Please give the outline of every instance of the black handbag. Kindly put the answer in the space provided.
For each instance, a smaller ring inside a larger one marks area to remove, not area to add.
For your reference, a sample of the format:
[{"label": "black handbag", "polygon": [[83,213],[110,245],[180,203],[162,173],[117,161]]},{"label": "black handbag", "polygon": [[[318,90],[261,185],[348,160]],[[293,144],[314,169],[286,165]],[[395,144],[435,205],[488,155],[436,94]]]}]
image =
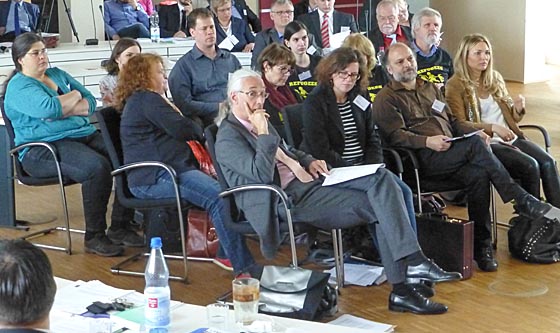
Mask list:
[{"label": "black handbag", "polygon": [[[338,310],[337,300],[338,295],[335,289],[328,285],[328,281],[330,274],[317,271],[300,268],[294,269],[289,267],[271,266],[263,266],[254,265],[250,272],[252,276],[260,280],[261,291],[259,303],[264,303],[264,306],[259,308],[259,312],[271,315],[307,320],[318,320],[325,316],[333,316]],[[303,306],[300,308],[291,308],[285,305],[290,304],[291,296],[300,297],[304,298]]]},{"label": "black handbag", "polygon": [[560,261],[560,222],[554,218],[553,220],[543,217],[534,220],[524,216],[516,216],[509,221],[511,227],[508,232],[508,241],[509,249],[513,257],[529,262],[546,264],[553,263]]}]

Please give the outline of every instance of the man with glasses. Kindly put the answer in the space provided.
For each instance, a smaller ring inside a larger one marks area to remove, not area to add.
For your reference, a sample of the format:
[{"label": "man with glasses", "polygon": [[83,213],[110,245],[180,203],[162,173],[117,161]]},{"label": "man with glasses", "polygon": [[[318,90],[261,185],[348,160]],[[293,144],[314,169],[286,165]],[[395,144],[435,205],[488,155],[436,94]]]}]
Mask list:
[{"label": "man with glasses", "polygon": [[[433,290],[425,287],[420,291],[418,284],[406,284],[406,278],[416,278],[439,282],[461,279],[460,273],[446,272],[425,258],[418,244],[408,216],[402,194],[395,175],[383,168],[374,174],[330,186],[323,186],[323,175],[329,173],[326,163],[285,144],[269,122],[267,112],[263,107],[267,95],[261,75],[248,69],[241,69],[233,74],[228,85],[228,111],[220,125],[216,142],[216,159],[229,186],[253,184],[274,184],[282,187],[292,204],[292,215],[294,223],[305,222],[322,229],[344,228],[367,224],[373,238],[377,240],[379,250],[387,276],[393,287],[389,302],[389,310],[427,314],[445,313],[448,309],[445,305],[434,302],[427,298],[433,296]],[[235,198],[237,204],[260,237],[263,253],[268,259],[274,256],[281,241],[279,231],[272,227],[279,217],[271,193],[246,191],[238,193]]]},{"label": "man with glasses", "polygon": [[358,32],[357,26],[353,15],[341,12],[334,9],[335,0],[317,0],[318,7],[316,11],[309,13],[298,18],[298,20],[305,24],[309,31],[309,35],[313,35],[317,41],[319,47],[329,49],[331,48],[330,41],[333,34],[350,31],[352,33]]},{"label": "man with glasses", "polygon": [[[278,43],[283,44],[284,29],[288,24],[294,20],[294,6],[290,0],[273,0],[270,9],[270,15],[272,22],[273,20],[274,27],[263,30],[256,35],[255,39],[255,43],[251,60],[251,66],[254,70],[257,66],[258,58],[263,50],[269,45],[273,43]],[[308,52],[317,55],[322,55],[322,50],[316,43],[313,37],[310,34],[309,46]]]},{"label": "man with glasses", "polygon": [[0,42],[12,42],[20,34],[26,32],[33,32],[37,30],[40,13],[39,7],[35,4],[29,3],[22,0],[13,0],[9,1],[5,1],[0,3]]},{"label": "man with glasses", "polygon": [[397,42],[401,42],[408,45],[412,39],[411,32],[409,27],[401,26],[399,23],[399,9],[397,3],[391,0],[384,0],[379,2],[376,9],[377,27],[372,27],[373,30],[369,32],[369,37],[374,45],[376,51],[387,50],[389,46]]},{"label": "man with glasses", "polygon": [[196,8],[187,16],[187,23],[191,35],[195,41],[194,47],[177,61],[169,76],[169,86],[174,102],[185,116],[199,119],[204,127],[212,123],[218,112],[221,104],[225,101],[228,78],[230,74],[241,67],[239,60],[228,51],[220,49],[216,46],[216,30],[213,15],[207,8]]},{"label": "man with glasses", "polygon": [[187,24],[187,17],[193,10],[192,0],[178,0],[175,4],[167,5],[161,5],[158,12],[159,16],[159,24],[161,36],[162,38],[175,37],[182,38],[190,36],[189,28]]}]

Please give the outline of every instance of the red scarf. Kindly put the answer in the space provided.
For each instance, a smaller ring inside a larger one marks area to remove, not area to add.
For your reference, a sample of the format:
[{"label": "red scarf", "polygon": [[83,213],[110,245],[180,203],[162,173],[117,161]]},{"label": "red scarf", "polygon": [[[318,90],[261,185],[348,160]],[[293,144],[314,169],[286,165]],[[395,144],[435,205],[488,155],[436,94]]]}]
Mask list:
[{"label": "red scarf", "polygon": [[262,78],[265,84],[266,90],[269,94],[269,99],[273,106],[280,110],[284,108],[284,107],[288,105],[292,105],[298,103],[295,97],[291,91],[287,86],[280,86],[276,88],[270,83],[266,79],[263,74]]}]

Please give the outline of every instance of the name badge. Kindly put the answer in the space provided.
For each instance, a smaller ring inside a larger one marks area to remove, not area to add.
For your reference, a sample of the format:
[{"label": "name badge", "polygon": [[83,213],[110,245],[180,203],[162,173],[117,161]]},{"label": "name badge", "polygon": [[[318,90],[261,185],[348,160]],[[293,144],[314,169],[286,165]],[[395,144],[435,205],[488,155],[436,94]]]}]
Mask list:
[{"label": "name badge", "polygon": [[437,100],[434,100],[432,107],[432,109],[439,113],[443,112],[445,105],[446,104],[442,102],[436,99]]},{"label": "name badge", "polygon": [[371,104],[367,99],[360,95],[358,95],[353,101],[353,103],[359,107],[362,111],[366,111],[370,105]]},{"label": "name badge", "polygon": [[246,16],[247,16],[247,10],[245,9],[243,9],[243,15]]},{"label": "name badge", "polygon": [[232,36],[228,36],[228,37],[234,46],[235,45],[239,43],[239,42],[238,38],[234,35],[230,35]]},{"label": "name badge", "polygon": [[341,32],[346,32],[350,31],[350,27],[348,26],[342,26],[341,28]]},{"label": "name badge", "polygon": [[312,76],[309,70],[308,70],[304,72],[303,72],[298,75],[298,77],[300,81],[304,81],[312,77]]},{"label": "name badge", "polygon": [[307,50],[307,53],[311,55],[315,54],[316,50],[317,51],[315,47],[312,45],[310,45]]}]

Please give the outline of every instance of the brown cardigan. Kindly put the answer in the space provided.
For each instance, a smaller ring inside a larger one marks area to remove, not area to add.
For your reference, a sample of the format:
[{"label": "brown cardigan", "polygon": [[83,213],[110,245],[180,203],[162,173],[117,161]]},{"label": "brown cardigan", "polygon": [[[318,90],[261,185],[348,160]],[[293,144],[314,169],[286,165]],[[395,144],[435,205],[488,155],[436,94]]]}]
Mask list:
[{"label": "brown cardigan", "polygon": [[[471,121],[478,128],[484,130],[486,134],[493,136],[492,124],[481,123],[481,109],[480,102],[475,89],[469,87],[456,75],[448,80],[445,89],[445,95],[448,106],[456,117],[461,120]],[[525,109],[518,112],[512,103],[508,103],[505,99],[493,96],[500,108],[506,122],[509,127],[518,137],[525,138],[524,134],[519,128],[517,124],[522,119],[525,114]]]}]

